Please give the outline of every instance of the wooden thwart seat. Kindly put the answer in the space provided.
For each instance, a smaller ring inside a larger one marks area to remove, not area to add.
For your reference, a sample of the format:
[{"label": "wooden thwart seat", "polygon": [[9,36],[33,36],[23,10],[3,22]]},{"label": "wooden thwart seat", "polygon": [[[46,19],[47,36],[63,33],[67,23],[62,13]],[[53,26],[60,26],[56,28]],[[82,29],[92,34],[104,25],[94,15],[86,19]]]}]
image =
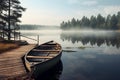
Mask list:
[{"label": "wooden thwart seat", "polygon": [[31,51],[35,51],[44,52],[59,52],[61,50],[44,50],[34,49]]},{"label": "wooden thwart seat", "polygon": [[54,57],[49,56],[27,56],[27,58],[39,59],[50,59]]}]

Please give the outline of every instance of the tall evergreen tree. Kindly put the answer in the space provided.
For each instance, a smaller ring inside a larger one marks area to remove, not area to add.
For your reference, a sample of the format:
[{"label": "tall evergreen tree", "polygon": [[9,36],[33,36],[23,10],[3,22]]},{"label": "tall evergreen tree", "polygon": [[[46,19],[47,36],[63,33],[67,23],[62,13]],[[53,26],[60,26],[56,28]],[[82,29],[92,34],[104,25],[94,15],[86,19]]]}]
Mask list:
[{"label": "tall evergreen tree", "polygon": [[21,5],[20,7],[20,3],[19,0],[0,0],[0,2],[3,2],[1,3],[0,4],[0,14],[1,12],[0,17],[1,20],[0,21],[4,22],[8,27],[4,26],[4,30],[6,31],[8,38],[8,40],[11,40],[11,37],[12,29],[19,29],[18,26],[19,21],[20,22],[19,18],[22,16],[22,12],[25,11],[25,7],[24,9]]},{"label": "tall evergreen tree", "polygon": [[117,25],[118,29],[120,29],[120,12],[118,12],[117,15],[118,22]]},{"label": "tall evergreen tree", "polygon": [[100,29],[104,27],[105,19],[102,15],[101,17],[101,14],[98,14],[97,19],[97,27],[101,28]]},{"label": "tall evergreen tree", "polygon": [[71,23],[72,27],[76,26],[76,21],[74,17],[71,21]]},{"label": "tall evergreen tree", "polygon": [[111,22],[111,28],[114,30],[118,29],[117,26],[118,20],[115,14],[111,17],[110,24]]},{"label": "tall evergreen tree", "polygon": [[108,15],[106,19],[105,25],[106,29],[111,29],[111,24],[110,19],[111,21],[111,15]]},{"label": "tall evergreen tree", "polygon": [[96,25],[97,27],[97,22],[96,17],[92,16],[91,15],[90,22],[90,27],[94,29],[95,29]]},{"label": "tall evergreen tree", "polygon": [[93,16],[90,17],[90,19],[84,16],[83,16],[81,20],[78,20],[77,18],[77,20],[74,18],[70,21],[62,23],[62,25],[63,25],[65,26],[60,26],[65,29],[69,29],[74,28],[72,29],[77,28],[89,28],[98,29],[102,29],[111,30],[109,29],[113,30],[111,29],[115,30],[120,29],[120,12],[118,12],[116,16],[115,14],[111,16],[112,15],[108,15],[106,18],[104,17],[100,14],[97,15],[97,17]]},{"label": "tall evergreen tree", "polygon": [[82,22],[81,26],[86,27],[88,27],[90,23],[89,19],[87,17],[83,16],[82,20],[81,18],[81,24]]}]

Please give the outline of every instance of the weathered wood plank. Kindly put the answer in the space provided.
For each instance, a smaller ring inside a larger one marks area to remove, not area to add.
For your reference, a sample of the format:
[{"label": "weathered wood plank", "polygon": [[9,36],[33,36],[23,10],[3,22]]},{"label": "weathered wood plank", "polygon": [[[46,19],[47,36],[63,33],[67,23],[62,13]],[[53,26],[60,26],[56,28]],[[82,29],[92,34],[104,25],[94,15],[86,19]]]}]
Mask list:
[{"label": "weathered wood plank", "polygon": [[14,65],[21,64],[23,62],[18,60],[17,60],[15,61],[10,61],[0,62],[0,67],[5,66],[5,67],[9,65],[12,66],[10,65]]},{"label": "weathered wood plank", "polygon": [[[5,78],[10,77],[11,78],[16,76],[20,76],[26,74],[27,74],[27,73],[24,67],[21,57],[24,55],[33,48],[35,47],[35,44],[31,45],[26,45],[22,46],[17,49],[16,49],[2,53],[1,55],[0,53],[0,80],[5,80],[1,78]],[[4,79],[7,80],[9,79]]]},{"label": "weathered wood plank", "polygon": [[[14,66],[4,67],[0,68],[0,72],[7,71],[7,72],[12,71],[18,71],[16,70],[20,71],[19,70],[24,68],[21,68],[25,66],[22,65],[16,65],[13,67]],[[22,69],[22,71],[23,71],[23,70]]]},{"label": "weathered wood plank", "polygon": [[13,60],[19,60],[21,58],[17,57],[19,58],[14,57],[16,58],[8,57],[3,57],[5,58],[0,58],[0,62]]}]

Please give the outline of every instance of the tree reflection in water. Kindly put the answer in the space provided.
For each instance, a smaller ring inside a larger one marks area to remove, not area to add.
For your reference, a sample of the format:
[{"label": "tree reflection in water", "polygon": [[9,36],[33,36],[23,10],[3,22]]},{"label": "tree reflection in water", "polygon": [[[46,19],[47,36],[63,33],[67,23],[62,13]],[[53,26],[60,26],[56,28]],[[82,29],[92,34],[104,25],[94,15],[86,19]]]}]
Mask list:
[{"label": "tree reflection in water", "polygon": [[83,45],[85,45],[89,43],[91,43],[89,44],[93,46],[94,45],[100,46],[104,44],[108,46],[115,46],[116,48],[120,48],[120,32],[112,32],[114,31],[109,32],[105,31],[107,32],[102,33],[104,32],[93,32],[95,33],[87,32],[88,33],[84,32],[67,32],[69,33],[65,32],[67,33],[62,32],[61,34],[61,38],[63,41],[67,40],[72,42],[73,44],[80,41]]}]

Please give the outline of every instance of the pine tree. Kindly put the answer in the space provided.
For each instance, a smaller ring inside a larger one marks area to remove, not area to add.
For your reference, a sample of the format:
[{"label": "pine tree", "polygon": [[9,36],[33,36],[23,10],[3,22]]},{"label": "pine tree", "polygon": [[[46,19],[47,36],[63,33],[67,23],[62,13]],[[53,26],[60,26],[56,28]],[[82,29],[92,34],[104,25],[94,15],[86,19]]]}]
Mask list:
[{"label": "pine tree", "polygon": [[4,22],[6,25],[5,27],[4,25],[4,30],[7,35],[9,41],[10,39],[11,41],[11,33],[12,33],[14,32],[11,30],[15,29],[13,30],[18,29],[19,29],[18,23],[20,22],[19,18],[22,16],[22,12],[25,11],[25,7],[24,9],[21,5],[20,7],[20,3],[19,0],[0,0],[0,22]]},{"label": "pine tree", "polygon": [[117,25],[118,29],[120,29],[120,12],[118,12],[117,15],[118,22]]}]

